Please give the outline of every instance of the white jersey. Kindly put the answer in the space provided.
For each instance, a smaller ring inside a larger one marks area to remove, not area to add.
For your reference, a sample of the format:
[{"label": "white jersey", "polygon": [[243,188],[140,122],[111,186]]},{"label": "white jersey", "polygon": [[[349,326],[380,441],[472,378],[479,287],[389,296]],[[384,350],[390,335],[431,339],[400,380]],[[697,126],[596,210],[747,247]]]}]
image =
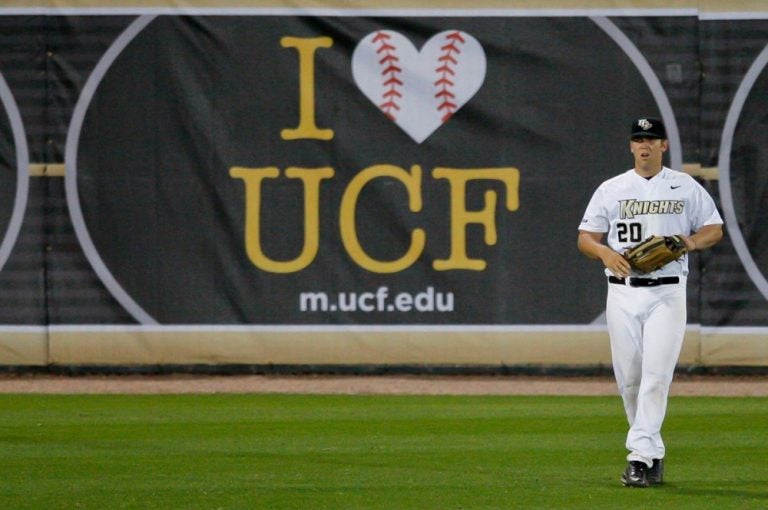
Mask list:
[{"label": "white jersey", "polygon": [[[663,167],[661,171],[649,180],[637,174],[633,169],[603,182],[595,192],[588,205],[578,229],[598,233],[608,233],[607,245],[621,254],[651,235],[689,235],[707,225],[723,223],[712,198],[702,186],[688,174]],[[647,276],[688,276],[688,255],[668,264]],[[606,269],[606,275],[611,275],[610,271]]]}]

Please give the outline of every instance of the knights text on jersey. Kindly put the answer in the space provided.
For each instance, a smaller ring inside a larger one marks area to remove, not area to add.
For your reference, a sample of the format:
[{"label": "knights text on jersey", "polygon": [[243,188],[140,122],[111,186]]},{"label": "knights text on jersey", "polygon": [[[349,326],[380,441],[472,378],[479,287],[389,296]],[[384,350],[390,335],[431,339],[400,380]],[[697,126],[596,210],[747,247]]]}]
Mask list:
[{"label": "knights text on jersey", "polygon": [[[712,198],[702,186],[688,174],[664,167],[660,173],[648,180],[631,169],[602,183],[593,194],[578,229],[591,232],[608,233],[607,245],[621,254],[651,235],[689,235],[706,225],[723,223]],[[688,274],[688,255],[675,262],[671,263],[654,272],[653,276]]]}]

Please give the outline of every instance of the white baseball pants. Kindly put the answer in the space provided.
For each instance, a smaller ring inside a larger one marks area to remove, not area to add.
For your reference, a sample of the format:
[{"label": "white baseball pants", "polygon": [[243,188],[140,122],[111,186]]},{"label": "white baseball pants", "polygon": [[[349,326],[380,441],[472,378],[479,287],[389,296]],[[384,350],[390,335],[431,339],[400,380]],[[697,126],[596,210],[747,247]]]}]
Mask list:
[{"label": "white baseball pants", "polygon": [[681,349],[687,321],[686,294],[686,278],[681,276],[679,284],[662,285],[655,287],[631,287],[627,285],[608,283],[606,314],[614,372],[629,424],[626,447],[630,452],[626,458],[630,461],[641,461],[650,466],[653,459],[662,459],[666,452],[660,433],[666,412],[669,389]]}]

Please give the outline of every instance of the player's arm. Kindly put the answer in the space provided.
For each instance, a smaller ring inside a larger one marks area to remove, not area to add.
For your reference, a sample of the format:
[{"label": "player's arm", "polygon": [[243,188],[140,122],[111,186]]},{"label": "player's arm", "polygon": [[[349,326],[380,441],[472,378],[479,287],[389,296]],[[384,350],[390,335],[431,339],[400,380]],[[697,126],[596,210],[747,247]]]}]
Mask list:
[{"label": "player's arm", "polygon": [[706,225],[690,236],[681,236],[683,239],[689,252],[696,250],[701,250],[706,249],[714,245],[722,239],[723,235],[723,231],[722,224],[714,224],[710,225]]},{"label": "player's arm", "polygon": [[602,242],[603,233],[579,230],[578,241],[577,245],[579,250],[588,257],[601,260],[605,267],[611,271],[615,276],[622,277],[629,277],[631,268],[627,260],[620,254]]}]

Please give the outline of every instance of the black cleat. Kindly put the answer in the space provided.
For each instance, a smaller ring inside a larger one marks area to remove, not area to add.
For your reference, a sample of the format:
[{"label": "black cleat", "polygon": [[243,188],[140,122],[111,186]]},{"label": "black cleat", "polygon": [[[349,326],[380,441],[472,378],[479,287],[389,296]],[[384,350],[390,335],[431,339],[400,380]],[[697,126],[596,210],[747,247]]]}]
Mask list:
[{"label": "black cleat", "polygon": [[647,469],[646,477],[649,484],[652,485],[659,485],[663,483],[664,463],[663,459],[653,459],[653,466]]},{"label": "black cleat", "polygon": [[649,483],[647,477],[647,470],[649,469],[645,463],[638,461],[630,461],[621,478],[622,484],[627,487],[648,487]]}]

